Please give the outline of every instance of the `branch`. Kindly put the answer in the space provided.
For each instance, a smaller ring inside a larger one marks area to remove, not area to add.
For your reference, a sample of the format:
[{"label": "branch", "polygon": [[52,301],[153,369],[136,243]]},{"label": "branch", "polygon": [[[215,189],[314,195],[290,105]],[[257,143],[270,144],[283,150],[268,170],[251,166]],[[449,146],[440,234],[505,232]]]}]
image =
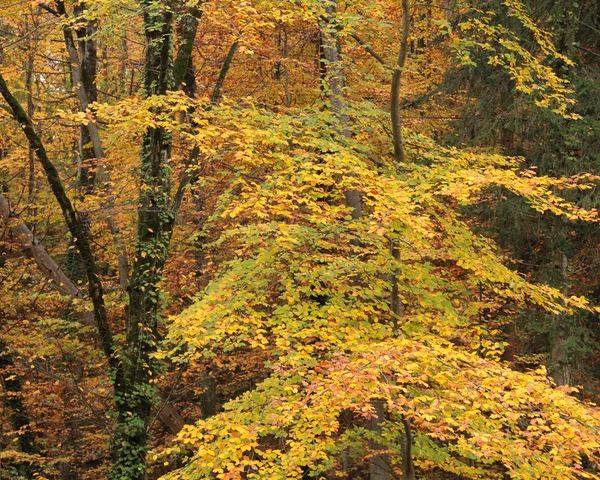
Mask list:
[{"label": "branch", "polygon": [[586,48],[579,45],[573,45],[578,49],[584,51],[597,57],[600,57],[600,54],[591,50]]},{"label": "branch", "polygon": [[443,80],[442,82],[436,85],[429,91],[423,94],[418,95],[414,95],[411,99],[405,99],[400,105],[400,109],[405,109],[411,107],[417,107],[428,101],[430,98],[439,93],[442,92],[445,87],[445,81]]},{"label": "branch", "polygon": [[[76,298],[83,298],[83,294],[70,278],[66,276],[59,266],[46,250],[39,242],[28,226],[23,222],[19,222],[9,227],[13,237],[26,251],[33,258],[41,272],[48,278],[59,292],[64,295]],[[0,218],[4,223],[9,224],[11,217],[11,213],[9,204],[5,197],[0,192]]]},{"label": "branch", "polygon": [[53,15],[57,17],[61,16],[60,15],[59,13],[48,5],[44,3],[40,3],[36,4],[42,9],[45,10]]},{"label": "branch", "polygon": [[[229,51],[221,68],[219,76],[211,96],[211,103],[205,108],[208,110],[212,109],[212,104],[217,104],[221,94],[221,89],[227,74],[230,68],[232,60],[239,45],[239,41],[235,41],[231,46]],[[195,180],[195,176],[185,172],[181,179],[173,199],[172,215],[173,221],[177,215],[187,188]],[[186,168],[192,165],[199,157],[200,151],[198,147],[194,146],[185,165]]]},{"label": "branch", "polygon": [[[82,299],[84,295],[70,278],[66,276],[59,266],[23,221],[10,227],[13,238],[20,243],[27,253],[31,255],[42,273],[51,281],[53,286],[62,294],[73,298]],[[172,434],[177,434],[185,423],[184,419],[170,403],[165,402],[157,414],[157,418],[163,423]],[[9,204],[5,197],[0,192],[0,219],[8,224],[11,217]],[[89,311],[84,311],[80,316],[80,322],[84,325],[95,325],[94,320],[90,318]]]},{"label": "branch", "polygon": [[396,69],[389,65],[381,55],[374,51],[374,49],[360,37],[355,33],[351,32],[350,35],[353,39],[357,41],[357,43],[387,69],[393,71]]},{"label": "branch", "polygon": [[[188,186],[193,182],[194,176],[191,174],[186,172],[182,176],[176,192],[173,198],[172,214],[173,222],[176,217],[181,205],[186,190]],[[194,146],[191,152],[185,165],[188,167],[199,158],[200,151],[198,146]]]},{"label": "branch", "polygon": [[222,66],[221,70],[211,97],[211,103],[217,103],[221,95],[221,91],[224,81],[229,70],[231,65],[232,60],[237,50],[240,42],[236,40],[231,46],[226,57]]}]

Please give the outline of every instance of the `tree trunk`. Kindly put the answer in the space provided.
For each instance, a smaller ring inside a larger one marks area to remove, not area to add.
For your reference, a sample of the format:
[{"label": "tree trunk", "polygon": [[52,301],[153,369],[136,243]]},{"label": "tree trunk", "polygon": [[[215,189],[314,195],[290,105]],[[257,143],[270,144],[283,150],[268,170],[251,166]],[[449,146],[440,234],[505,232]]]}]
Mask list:
[{"label": "tree trunk", "polygon": [[198,19],[202,16],[202,11],[195,7],[190,7],[179,23],[178,32],[181,38],[181,43],[178,49],[177,56],[174,63],[173,70],[174,86],[177,88],[182,88],[187,95],[193,98],[196,86],[195,83],[195,77],[192,60],[192,53],[198,25]]},{"label": "tree trunk", "polygon": [[[156,388],[149,382],[155,374],[152,355],[156,350],[156,336],[159,324],[159,292],[158,287],[168,255],[168,250],[173,224],[173,213],[169,207],[170,183],[170,171],[168,163],[171,155],[171,135],[163,128],[148,127],[143,137],[141,151],[141,165],[136,252],[130,284],[128,288],[129,298],[126,339],[122,360],[123,374],[122,383],[115,385],[118,416],[114,446],[114,462],[110,477],[114,479],[144,480],[146,476],[147,429],[151,411],[157,397]],[[172,45],[172,16],[170,8],[166,3],[143,0],[146,51],[144,87],[146,97],[165,94],[171,89]]]},{"label": "tree trunk", "polygon": [[[342,68],[342,63],[336,16],[337,4],[335,0],[325,0],[325,6],[326,16],[322,19],[321,30],[321,53],[324,60],[322,64],[325,70],[324,89],[328,94],[331,112],[339,126],[334,126],[339,129],[340,139],[350,138],[349,119],[343,89],[345,81]],[[369,462],[369,472],[371,480],[390,480],[390,462],[387,454],[374,453]],[[359,220],[362,216],[362,209],[360,192],[352,189],[345,190],[345,205],[351,209],[351,216],[353,220]],[[367,429],[381,434],[381,424],[385,416],[383,400],[375,398],[372,402],[375,412],[375,416],[367,422]],[[374,452],[384,449],[377,441],[373,441],[369,443]],[[362,281],[357,275],[352,281],[358,284]],[[350,467],[348,460],[343,467],[347,472]]]},{"label": "tree trunk", "polygon": [[[41,139],[34,129],[31,120],[11,92],[0,73],[0,94],[5,100],[13,116],[21,126],[31,149],[35,152],[83,261],[88,281],[88,293],[93,305],[94,317],[101,345],[108,360],[114,384],[118,415],[114,446],[115,461],[111,473],[112,478],[142,479],[146,477],[145,455],[147,447],[146,427],[154,396],[154,390],[149,381],[152,375],[151,354],[155,351],[154,340],[158,322],[158,283],[161,279],[173,225],[174,214],[168,207],[170,173],[167,165],[170,155],[171,136],[162,129],[149,129],[144,136],[141,155],[142,165],[136,264],[134,270],[134,282],[130,290],[130,314],[127,320],[127,334],[124,352],[119,359],[115,354],[115,346],[104,303],[104,294],[91,246],[90,226],[74,209],[55,166],[49,158]],[[165,94],[170,76],[171,16],[167,8],[157,10],[155,1],[144,2],[146,36],[148,43],[146,69],[146,92],[148,96]],[[87,95],[82,86],[77,53],[68,28],[65,35],[72,64],[72,71],[82,106],[87,107]],[[39,252],[46,264],[51,265],[45,272],[55,281],[58,289],[73,285],[41,247],[32,251]],[[167,408],[158,413],[160,419],[171,424],[174,429],[182,424],[180,415],[174,415],[172,409]],[[89,130],[96,155],[102,150],[96,128]],[[24,232],[26,244],[35,246],[34,238],[25,224],[18,224],[19,230]],[[3,217],[7,220],[11,213],[3,196]],[[61,6],[64,16],[64,5],[59,1],[56,6]]]},{"label": "tree trunk", "polygon": [[402,74],[405,67],[408,49],[408,43],[410,31],[410,7],[409,0],[402,0],[403,24],[401,45],[397,61],[397,65],[392,75],[390,102],[390,108],[394,154],[395,161],[402,164],[405,160],[405,155],[401,127],[400,87]]},{"label": "tree trunk", "polygon": [[56,168],[49,158],[46,151],[29,118],[18,101],[11,93],[2,75],[0,73],[0,93],[4,98],[10,109],[13,116],[21,126],[28,140],[30,148],[34,150],[46,176],[49,186],[61,209],[63,216],[76,245],[82,257],[85,266],[88,283],[88,292],[93,305],[95,320],[103,349],[113,371],[117,371],[117,364],[114,354],[114,343],[106,311],[104,300],[104,292],[91,246],[91,236],[88,223],[79,217],[69,198]]},{"label": "tree trunk", "polygon": [[[31,426],[31,421],[23,402],[22,383],[20,377],[13,371],[14,367],[14,360],[12,355],[8,349],[8,345],[0,338],[0,376],[5,393],[2,396],[3,402],[10,412],[9,417],[13,430],[18,434],[17,438],[19,447],[22,452],[28,454],[35,454],[39,451],[35,442],[35,434]],[[16,465],[16,469],[23,478],[32,479],[37,476],[34,474],[35,469],[32,465],[26,462],[20,462]]]},{"label": "tree trunk", "polygon": [[[80,48],[84,56],[81,60],[80,55],[68,23],[65,23],[63,29],[67,52],[69,56],[71,72],[81,111],[86,112],[91,102],[97,98],[97,92],[95,84],[95,79],[97,63],[97,55],[95,43],[86,40],[86,46]],[[84,153],[98,162],[95,179],[104,184],[107,189],[107,202],[106,208],[110,210],[114,209],[114,202],[109,188],[110,178],[101,161],[105,157],[97,125],[94,121],[90,121],[82,132],[80,142],[85,150],[85,145],[92,144],[92,151]],[[111,214],[105,220],[111,232],[116,249],[119,268],[119,278],[121,287],[125,288],[128,284],[129,268],[126,250],[121,240],[121,234]],[[66,9],[63,0],[58,0],[57,5],[57,12],[67,21]],[[85,33],[93,34],[92,27],[88,22]],[[86,8],[85,4],[81,4],[78,11],[80,15]],[[81,62],[85,59],[85,65]]]},{"label": "tree trunk", "polygon": [[[373,453],[369,461],[369,472],[370,480],[391,480],[391,469],[390,458],[388,454],[380,453]],[[385,418],[385,411],[383,399],[375,399],[371,401],[375,411],[375,416],[370,419],[367,423],[367,428],[379,435],[382,433],[381,425]],[[372,453],[386,448],[377,441],[373,440],[369,442]]]},{"label": "tree trunk", "polygon": [[[97,50],[95,38],[96,27],[93,21],[85,20],[85,15],[87,8],[86,3],[82,2],[74,6],[74,16],[77,22],[81,22],[81,26],[76,30],[77,38],[79,67],[80,69],[80,80],[86,95],[86,101],[88,104],[98,101],[98,96],[96,83],[97,71]],[[95,166],[93,161],[96,157],[93,146],[92,139],[89,129],[89,126],[81,125],[80,130],[79,148],[80,156],[80,167],[78,173],[78,182],[79,186],[91,189],[95,183]]]},{"label": "tree trunk", "polygon": [[[568,320],[563,313],[555,316],[556,320],[554,339],[551,354],[550,374],[554,380],[559,385],[570,385],[572,382],[571,367],[569,359],[569,353],[565,345],[569,339],[568,324]],[[561,259],[562,294],[567,296],[569,291],[568,262],[568,257],[562,252]]]}]

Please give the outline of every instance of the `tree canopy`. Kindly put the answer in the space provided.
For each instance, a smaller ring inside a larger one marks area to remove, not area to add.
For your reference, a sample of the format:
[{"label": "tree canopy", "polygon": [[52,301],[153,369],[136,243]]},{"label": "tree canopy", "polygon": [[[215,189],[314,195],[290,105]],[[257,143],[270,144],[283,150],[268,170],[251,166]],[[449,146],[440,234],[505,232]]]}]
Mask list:
[{"label": "tree canopy", "polygon": [[599,331],[598,176],[600,8],[592,1],[501,0],[369,1],[316,0],[270,1],[62,0],[1,2],[0,7],[0,399],[3,405],[0,441],[0,477],[10,479],[370,479],[600,479]]}]

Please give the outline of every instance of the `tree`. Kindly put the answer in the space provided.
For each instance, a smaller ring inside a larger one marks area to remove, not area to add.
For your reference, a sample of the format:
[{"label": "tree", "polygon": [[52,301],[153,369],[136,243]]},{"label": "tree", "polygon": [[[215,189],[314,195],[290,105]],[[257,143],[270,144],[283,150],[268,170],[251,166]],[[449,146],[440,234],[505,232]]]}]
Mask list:
[{"label": "tree", "polygon": [[[295,112],[291,117],[259,111],[249,121],[267,116],[272,123],[270,135],[253,139],[252,146],[263,159],[273,158],[272,169],[260,183],[239,178],[240,189],[224,202],[214,225],[223,232],[216,245],[227,245],[230,253],[224,260],[220,275],[209,285],[196,305],[176,317],[170,331],[172,348],[163,355],[193,362],[225,352],[255,349],[268,351],[272,373],[261,385],[228,403],[222,413],[185,428],[171,454],[193,455],[188,467],[168,478],[210,478],[219,474],[235,478],[301,478],[307,471],[315,475],[332,475],[341,468],[340,453],[350,447],[354,461],[359,463],[371,439],[388,446],[396,472],[400,467],[397,444],[405,432],[401,418],[410,418],[415,442],[415,464],[422,470],[441,468],[473,478],[492,478],[508,473],[525,476],[528,469],[542,476],[559,470],[564,478],[576,478],[582,466],[576,458],[593,454],[595,414],[564,392],[551,389],[543,371],[521,375],[496,362],[500,347],[486,339],[485,326],[471,323],[484,311],[506,303],[531,303],[558,312],[576,305],[586,308],[579,298],[564,299],[556,289],[534,286],[501,264],[490,242],[473,234],[452,207],[477,200],[488,182],[500,182],[512,189],[517,188],[539,208],[555,208],[555,200],[543,184],[550,179],[518,175],[516,163],[499,156],[480,156],[433,148],[435,144],[412,136],[406,141],[432,162],[432,167],[408,166],[405,180],[392,170],[378,173],[352,140],[345,148],[334,137],[324,140],[319,129],[310,129],[322,113]],[[390,277],[399,266],[389,252],[389,237],[398,242],[402,260],[398,286],[405,306],[399,339],[392,334],[393,317],[389,309]],[[586,416],[579,421],[591,428],[581,435],[587,447],[576,441],[566,443],[554,433],[568,428],[570,415],[577,410]],[[359,422],[374,415],[371,400],[384,397],[389,417],[379,437]],[[358,189],[369,213],[356,221],[342,202],[346,188]],[[357,420],[353,428],[344,429],[339,415],[348,408]],[[336,154],[314,154],[314,143]],[[475,302],[471,293],[483,290],[483,298]],[[564,411],[552,411],[551,405],[564,406]],[[342,177],[350,167],[356,175]],[[351,281],[360,274],[361,283]],[[252,138],[239,143],[248,146]]]},{"label": "tree", "polygon": [[[407,136],[408,159],[397,167],[378,151],[378,131],[369,125],[386,114],[357,105],[347,107],[354,124],[346,127],[336,114],[302,110],[276,115],[260,109],[241,118],[271,124],[269,137],[256,137],[256,128],[242,126],[238,144],[255,153],[247,167],[263,158],[264,172],[259,180],[242,177],[213,220],[212,229],[222,232],[214,248],[228,246],[230,255],[221,260],[220,272],[192,308],[175,317],[170,331],[172,347],[163,354],[190,362],[249,348],[269,351],[271,374],[259,387],[229,402],[222,413],[184,429],[179,444],[165,454],[190,456],[189,464],[166,478],[293,478],[342,474],[342,453],[350,449],[357,464],[374,442],[388,446],[393,472],[407,474],[398,445],[409,432],[414,438],[414,462],[422,473],[438,469],[472,478],[528,478],[558,475],[562,478],[595,477],[585,465],[596,447],[596,414],[563,391],[551,389],[543,369],[522,375],[497,362],[502,345],[492,342],[482,319],[488,311],[515,304],[559,313],[586,307],[583,299],[564,296],[559,290],[527,283],[519,274],[504,267],[492,242],[475,234],[461,216],[461,207],[479,202],[489,186],[499,185],[523,197],[537,211],[591,220],[596,216],[552,195],[552,188],[588,188],[574,179],[551,179],[519,171],[519,160],[496,155],[446,149],[418,135]],[[339,422],[342,411],[350,410],[356,419],[379,416],[372,402],[383,397],[389,417],[380,431],[365,428],[359,420],[349,427]],[[539,105],[568,115],[563,81],[551,76],[545,88],[559,104],[537,99]],[[400,338],[394,338],[393,325],[399,321],[390,310],[390,278],[398,275],[397,287],[404,304]],[[526,92],[531,78],[520,78],[521,71],[549,72],[516,44],[508,48],[535,63],[526,67],[509,67]],[[367,213],[357,218],[341,200],[349,190],[362,197]],[[569,414],[580,411],[583,443],[571,439]],[[323,135],[328,124],[337,122],[353,133],[345,136]],[[224,111],[210,123],[223,122],[221,137],[230,129],[231,113]],[[503,27],[493,29],[477,24],[487,36],[506,32]],[[521,9],[516,11],[518,20],[529,25]],[[325,54],[326,67],[337,65]],[[389,252],[390,239],[400,253]]]}]

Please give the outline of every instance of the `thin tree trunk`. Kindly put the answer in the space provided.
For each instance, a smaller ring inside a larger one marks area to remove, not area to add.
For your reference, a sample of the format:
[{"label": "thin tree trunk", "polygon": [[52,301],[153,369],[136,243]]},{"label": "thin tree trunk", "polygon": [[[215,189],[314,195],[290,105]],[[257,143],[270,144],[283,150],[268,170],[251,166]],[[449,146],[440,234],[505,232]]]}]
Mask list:
[{"label": "thin tree trunk", "polygon": [[290,108],[291,104],[290,83],[289,66],[288,68],[287,60],[289,57],[288,32],[286,23],[282,25],[283,35],[283,43],[282,50],[284,61],[283,69],[284,77],[284,92],[285,104],[286,108]]},{"label": "thin tree trunk", "polygon": [[405,67],[408,50],[408,41],[410,33],[410,7],[409,0],[402,0],[403,25],[401,43],[396,67],[392,75],[390,102],[390,110],[394,153],[394,157],[397,163],[404,163],[405,157],[401,126],[400,91],[402,74]]},{"label": "thin tree trunk", "polygon": [[[61,268],[38,240],[25,223],[19,222],[10,227],[12,237],[34,260],[42,273],[51,282],[53,287],[63,295],[79,299],[84,298],[84,294],[69,277],[65,275]],[[158,412],[157,417],[172,434],[177,434],[184,424],[184,420],[171,404],[167,404]],[[0,192],[0,219],[7,224],[12,220],[9,204],[5,197]],[[82,324],[89,326],[95,325],[94,319],[85,311],[79,317]]]},{"label": "thin tree trunk", "polygon": [[404,428],[404,438],[402,442],[402,458],[403,480],[416,480],[416,476],[415,469],[412,456],[412,431],[411,424],[410,420],[403,418],[402,421]]},{"label": "thin tree trunk", "polygon": [[121,50],[122,48],[118,77],[118,91],[114,93],[118,95],[125,93],[125,85],[127,73],[127,66],[129,62],[128,47],[127,35],[127,31],[125,31],[121,40]]},{"label": "thin tree trunk", "polygon": [[[337,5],[336,0],[325,0],[325,10],[326,14],[321,23],[321,51],[325,76],[323,88],[328,95],[331,112],[338,124],[333,127],[337,129],[342,138],[350,138],[349,120],[346,102],[344,98],[344,79],[336,15]],[[373,453],[369,463],[370,480],[390,480],[389,455],[382,453]],[[362,216],[362,209],[360,191],[348,188],[344,193],[345,197],[344,204],[351,209],[351,216],[353,220],[359,220]],[[384,405],[382,399],[373,399],[372,403],[376,413],[367,423],[367,429],[381,434],[381,424],[384,418]],[[379,442],[373,441],[369,443],[371,448],[375,452],[385,449]],[[349,472],[350,466],[346,451],[344,461],[344,470]],[[360,278],[356,277],[353,281],[360,284]]]},{"label": "thin tree trunk", "polygon": [[[565,314],[555,315],[556,324],[555,327],[555,334],[554,344],[551,351],[551,357],[550,374],[554,380],[559,385],[570,385],[572,381],[571,364],[570,364],[568,352],[565,346],[569,337],[568,329],[566,323]],[[568,257],[562,252],[561,259],[562,295],[567,296],[569,292]]]},{"label": "thin tree trunk", "polygon": [[[390,458],[387,453],[373,453],[369,461],[369,476],[370,480],[391,480],[391,469]],[[375,415],[367,422],[367,428],[380,436],[382,432],[382,424],[385,418],[385,407],[383,399],[373,399],[371,402],[373,406]],[[372,452],[377,452],[386,449],[381,443],[375,440],[369,441]]]},{"label": "thin tree trunk", "polygon": [[211,103],[218,103],[221,96],[221,92],[223,84],[230,67],[231,63],[239,45],[239,41],[235,41],[231,46],[221,68],[213,93],[211,97]]},{"label": "thin tree trunk", "polygon": [[[149,129],[144,138],[142,150],[142,185],[140,197],[137,261],[134,271],[136,282],[130,290],[130,314],[128,318],[127,341],[123,362],[115,354],[115,347],[104,303],[104,293],[90,243],[91,239],[88,223],[77,214],[66,192],[56,168],[49,158],[42,142],[23,108],[11,93],[2,75],[0,73],[0,91],[15,119],[21,126],[30,146],[36,154],[83,261],[88,281],[88,293],[93,305],[94,317],[101,345],[108,360],[114,382],[115,398],[119,415],[115,445],[115,461],[112,471],[113,478],[141,479],[145,477],[146,423],[153,399],[153,389],[149,383],[151,362],[150,355],[155,351],[153,335],[156,331],[158,316],[157,304],[158,296],[157,286],[166,260],[166,253],[173,223],[173,214],[168,209],[168,189],[169,173],[166,165],[170,152],[170,136],[161,129]],[[164,29],[158,32],[147,21],[153,17],[164,16],[170,20],[170,14],[158,15],[147,12],[153,8],[150,3],[146,5],[146,23],[148,43],[148,61],[146,65],[146,90],[149,94],[163,94],[167,90],[161,86],[167,84],[170,47],[170,22],[158,22]],[[161,253],[156,259],[150,254],[156,246]],[[170,418],[169,422],[174,423],[172,411],[163,409]],[[53,275],[61,271],[57,268],[53,268]],[[56,285],[68,284],[59,280]],[[153,91],[155,84],[160,88]]]},{"label": "thin tree trunk", "polygon": [[[408,51],[408,42],[410,34],[410,5],[409,0],[402,0],[402,10],[403,22],[400,49],[395,69],[392,74],[390,101],[390,114],[394,152],[394,158],[398,166],[406,161],[402,134],[401,109],[400,103],[402,74],[405,67]],[[402,460],[403,480],[416,480],[416,475],[412,455],[412,433],[410,420],[403,417],[402,422],[404,426],[404,437],[402,441]],[[398,286],[399,266],[392,274],[392,292],[390,305],[393,318],[393,332],[398,335],[399,321],[403,313],[402,305]],[[400,250],[396,243],[392,240],[390,245],[392,258],[397,263],[401,262]]]},{"label": "thin tree trunk", "polygon": [[[26,73],[25,84],[27,96],[27,113],[33,122],[34,110],[33,94],[34,60],[35,60],[33,43],[30,38],[28,45],[28,57],[26,65]],[[35,194],[35,153],[30,147],[28,150],[28,179],[27,188],[29,208],[30,215],[34,215],[35,212],[33,211],[32,206]]]},{"label": "thin tree trunk", "polygon": [[[337,123],[334,128],[338,129],[342,137],[350,138],[349,121],[346,103],[344,97],[344,78],[337,31],[336,18],[337,4],[335,0],[325,0],[326,17],[322,19],[321,30],[321,45],[325,68],[325,89],[328,95],[331,111]],[[348,189],[345,193],[345,205],[351,209],[351,215],[354,220],[359,219],[362,215],[361,199],[358,190]]]},{"label": "thin tree trunk", "polygon": [[[89,46],[86,51],[87,64],[84,72],[70,26],[65,23],[63,30],[66,46],[69,57],[73,82],[76,89],[81,111],[86,112],[90,104],[90,98],[86,89],[86,84],[94,96],[95,89],[95,74],[97,62],[95,43],[93,48]],[[108,187],[110,183],[110,177],[104,168],[102,160],[105,157],[96,121],[90,121],[86,128],[93,150],[97,162],[96,179],[103,184],[107,190],[107,207],[111,212],[114,207],[114,201]],[[111,232],[116,249],[119,268],[119,279],[121,287],[125,288],[128,284],[129,268],[126,250],[122,242],[120,232],[112,215],[109,215],[105,220]],[[58,0],[57,5],[57,12],[66,19],[66,12],[63,0]],[[85,141],[89,138],[84,134],[81,141]]]},{"label": "thin tree trunk", "polygon": [[[392,287],[390,304],[391,310],[393,316],[392,320],[393,330],[394,334],[398,334],[399,322],[403,312],[403,307],[399,293],[398,278],[400,274],[400,270],[398,266],[392,274]],[[390,240],[390,253],[393,259],[397,263],[399,263],[401,258],[399,247],[395,244],[394,240]]]}]

